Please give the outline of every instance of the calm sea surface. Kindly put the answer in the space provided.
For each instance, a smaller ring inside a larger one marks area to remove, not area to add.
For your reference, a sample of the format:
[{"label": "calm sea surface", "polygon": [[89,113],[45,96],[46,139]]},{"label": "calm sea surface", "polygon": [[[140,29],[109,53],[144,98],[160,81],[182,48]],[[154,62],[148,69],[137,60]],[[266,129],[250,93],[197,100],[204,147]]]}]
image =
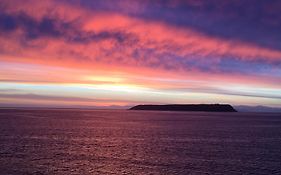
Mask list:
[{"label": "calm sea surface", "polygon": [[281,174],[281,114],[237,113],[178,112],[156,112],[116,110],[30,110],[0,109],[0,174],[24,174],[86,174],[168,174],[266,174]]}]

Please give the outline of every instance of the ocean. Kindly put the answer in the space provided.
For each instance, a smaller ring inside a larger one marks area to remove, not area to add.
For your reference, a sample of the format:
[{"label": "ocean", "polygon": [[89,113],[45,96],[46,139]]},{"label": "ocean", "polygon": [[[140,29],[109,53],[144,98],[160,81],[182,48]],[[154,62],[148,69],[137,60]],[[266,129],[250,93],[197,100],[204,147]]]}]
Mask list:
[{"label": "ocean", "polygon": [[267,113],[220,113],[198,112],[171,112],[149,111],[107,110],[48,109],[0,109],[0,174],[6,175],[45,174],[63,175],[96,174],[133,174],[140,175],[157,174],[161,175],[186,174],[271,174],[281,174],[281,114]]}]

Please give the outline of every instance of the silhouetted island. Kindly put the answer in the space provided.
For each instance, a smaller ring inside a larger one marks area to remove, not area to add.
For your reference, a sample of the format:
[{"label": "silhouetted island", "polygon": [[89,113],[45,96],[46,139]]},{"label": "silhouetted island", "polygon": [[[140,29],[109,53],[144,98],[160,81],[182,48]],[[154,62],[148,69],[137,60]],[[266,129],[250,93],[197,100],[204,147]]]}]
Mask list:
[{"label": "silhouetted island", "polygon": [[237,112],[231,105],[227,104],[169,104],[167,105],[138,105],[131,108],[128,110],[148,110],[165,111],[195,111],[214,112]]}]

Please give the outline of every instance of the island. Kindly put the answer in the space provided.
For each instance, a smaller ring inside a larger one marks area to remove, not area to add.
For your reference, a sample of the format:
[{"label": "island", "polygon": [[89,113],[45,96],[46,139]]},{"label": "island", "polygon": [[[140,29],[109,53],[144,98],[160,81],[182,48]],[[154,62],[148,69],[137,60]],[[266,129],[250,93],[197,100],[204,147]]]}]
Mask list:
[{"label": "island", "polygon": [[231,105],[227,104],[168,104],[166,105],[138,105],[131,108],[128,110],[146,110],[163,111],[194,111],[213,112],[237,112]]}]

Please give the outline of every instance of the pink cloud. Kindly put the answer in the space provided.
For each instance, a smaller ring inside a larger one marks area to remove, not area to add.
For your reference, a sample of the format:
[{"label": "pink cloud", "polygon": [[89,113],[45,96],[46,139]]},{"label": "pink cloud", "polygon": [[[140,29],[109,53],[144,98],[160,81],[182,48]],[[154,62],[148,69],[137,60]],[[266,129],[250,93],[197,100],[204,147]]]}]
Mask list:
[{"label": "pink cloud", "polygon": [[[200,81],[199,84],[211,82],[219,84],[249,84],[254,86],[271,87],[275,87],[280,88],[280,78],[264,76],[246,75],[242,75],[238,73],[229,73],[221,74],[215,65],[226,56],[234,57],[239,60],[252,62],[262,59],[264,62],[272,64],[277,61],[281,61],[281,52],[278,50],[270,49],[241,41],[236,41],[219,38],[201,33],[190,29],[171,26],[166,23],[145,20],[121,14],[97,11],[90,11],[78,6],[71,6],[71,5],[51,0],[42,2],[31,0],[27,2],[10,0],[1,2],[6,5],[5,12],[10,15],[20,13],[24,13],[36,22],[40,23],[41,20],[46,17],[56,20],[55,22],[69,22],[71,26],[63,28],[60,25],[57,29],[62,35],[58,37],[45,35],[30,39],[26,38],[28,31],[24,27],[20,27],[10,33],[0,36],[1,53],[0,60],[29,63],[70,68],[79,70],[87,70],[87,73],[83,72],[80,75],[98,74],[98,72],[109,72],[112,74],[119,72],[123,73],[127,78],[125,83],[151,87],[156,89],[175,88],[182,88],[187,87],[189,83],[181,83],[180,81],[188,80],[191,81]],[[92,83],[94,82],[81,81],[79,76],[72,76],[73,72],[62,72],[59,77],[44,78],[45,81],[57,83]],[[210,73],[204,72],[198,68],[192,66],[188,69],[182,64],[182,60],[191,60],[196,58],[202,64],[208,64],[214,71]],[[39,82],[40,78],[48,75],[48,70],[41,75],[36,77],[33,73],[22,77],[19,74],[14,76],[9,72],[6,78],[16,80]],[[171,79],[179,79],[178,83],[169,83],[166,81],[157,81],[156,78]],[[139,79],[135,77],[152,77],[152,79]],[[196,83],[192,83],[189,86],[196,86]],[[140,50],[136,58],[136,50]],[[130,74],[134,78],[128,78]],[[80,38],[77,38],[78,33]]]}]

